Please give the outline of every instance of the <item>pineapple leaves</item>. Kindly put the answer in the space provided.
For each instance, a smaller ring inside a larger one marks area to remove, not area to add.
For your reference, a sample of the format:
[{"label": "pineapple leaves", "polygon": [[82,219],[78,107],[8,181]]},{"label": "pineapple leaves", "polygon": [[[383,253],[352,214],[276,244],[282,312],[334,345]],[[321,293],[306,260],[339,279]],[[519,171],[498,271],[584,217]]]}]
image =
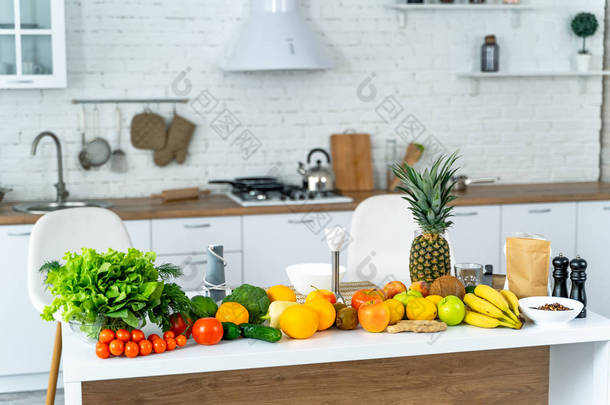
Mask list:
[{"label": "pineapple leaves", "polygon": [[457,182],[453,180],[459,168],[452,167],[459,158],[458,151],[448,156],[442,156],[428,169],[419,172],[407,164],[393,166],[393,172],[403,184],[397,189],[404,193],[403,199],[409,203],[409,209],[424,233],[441,234],[454,223],[448,219],[452,216],[453,207],[448,204],[458,198],[450,193]]}]

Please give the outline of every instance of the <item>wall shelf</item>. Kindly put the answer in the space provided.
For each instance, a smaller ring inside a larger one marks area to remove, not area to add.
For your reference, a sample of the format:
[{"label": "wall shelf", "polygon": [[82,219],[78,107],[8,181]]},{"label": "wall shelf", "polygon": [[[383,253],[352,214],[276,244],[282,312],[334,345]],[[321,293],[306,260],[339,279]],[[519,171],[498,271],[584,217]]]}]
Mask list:
[{"label": "wall shelf", "polygon": [[461,78],[466,78],[471,80],[471,95],[475,96],[479,94],[480,80],[501,79],[537,78],[575,78],[579,79],[581,93],[585,93],[587,89],[587,78],[596,77],[610,76],[610,71],[589,71],[585,72],[569,71],[518,71],[516,72],[467,72],[457,73],[457,76]]},{"label": "wall shelf", "polygon": [[525,4],[391,4],[385,6],[385,8],[392,9],[397,11],[400,24],[403,28],[407,26],[407,15],[409,12],[422,11],[435,11],[439,10],[446,11],[508,11],[512,13],[512,23],[515,28],[521,25],[521,12],[541,8],[540,6]]}]

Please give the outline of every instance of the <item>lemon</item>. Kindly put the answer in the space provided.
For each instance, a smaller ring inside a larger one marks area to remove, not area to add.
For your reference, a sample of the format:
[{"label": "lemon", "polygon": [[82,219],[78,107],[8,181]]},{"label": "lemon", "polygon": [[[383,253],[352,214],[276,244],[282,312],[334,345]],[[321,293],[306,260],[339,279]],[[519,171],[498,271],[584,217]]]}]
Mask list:
[{"label": "lemon", "polygon": [[403,319],[405,311],[405,306],[399,301],[395,299],[389,299],[383,302],[388,309],[390,313],[390,319],[389,324],[392,325],[396,324],[399,321]]},{"label": "lemon", "polygon": [[443,298],[442,296],[438,295],[430,295],[425,298],[429,300],[435,305],[439,305],[438,304]]},{"label": "lemon", "polygon": [[286,286],[282,285],[277,285],[270,288],[266,291],[268,297],[271,302],[278,301],[287,301],[296,302],[296,295],[293,290]]},{"label": "lemon", "polygon": [[406,312],[408,320],[434,320],[437,315],[437,307],[434,303],[429,300],[425,298],[416,298],[409,301],[406,307]]},{"label": "lemon", "polygon": [[336,311],[334,306],[330,302],[323,298],[316,298],[305,303],[305,306],[309,307],[317,313],[319,322],[318,331],[326,330],[331,327],[335,323],[336,319]]}]

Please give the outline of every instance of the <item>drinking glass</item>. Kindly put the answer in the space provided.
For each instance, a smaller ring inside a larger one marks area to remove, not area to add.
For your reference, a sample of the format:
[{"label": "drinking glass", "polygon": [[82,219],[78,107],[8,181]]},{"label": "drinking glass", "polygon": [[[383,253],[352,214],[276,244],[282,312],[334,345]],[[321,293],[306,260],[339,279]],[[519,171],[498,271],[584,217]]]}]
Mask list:
[{"label": "drinking glass", "polygon": [[459,263],[454,265],[456,277],[463,283],[465,287],[471,286],[475,286],[481,284],[483,280],[483,265],[475,263]]}]

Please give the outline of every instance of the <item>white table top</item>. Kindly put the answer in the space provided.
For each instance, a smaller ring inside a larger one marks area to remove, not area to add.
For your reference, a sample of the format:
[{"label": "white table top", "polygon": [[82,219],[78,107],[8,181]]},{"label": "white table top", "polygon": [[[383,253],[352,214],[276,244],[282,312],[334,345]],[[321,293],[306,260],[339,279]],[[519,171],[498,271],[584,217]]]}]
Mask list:
[{"label": "white table top", "polygon": [[85,343],[64,324],[63,329],[63,368],[64,382],[74,382],[231,370],[361,360],[512,348],[604,341],[610,341],[610,320],[589,311],[587,319],[578,319],[566,324],[554,326],[540,326],[529,323],[520,331],[505,328],[483,329],[465,325],[450,327],[447,331],[434,334],[401,333],[397,334],[379,333],[368,333],[360,328],[353,331],[344,331],[333,329],[322,332],[307,340],[294,340],[284,337],[277,344],[248,339],[221,342],[214,346],[199,346],[191,338],[186,346],[170,352],[131,359],[123,357],[119,358],[100,359],[96,357],[94,345]]}]

